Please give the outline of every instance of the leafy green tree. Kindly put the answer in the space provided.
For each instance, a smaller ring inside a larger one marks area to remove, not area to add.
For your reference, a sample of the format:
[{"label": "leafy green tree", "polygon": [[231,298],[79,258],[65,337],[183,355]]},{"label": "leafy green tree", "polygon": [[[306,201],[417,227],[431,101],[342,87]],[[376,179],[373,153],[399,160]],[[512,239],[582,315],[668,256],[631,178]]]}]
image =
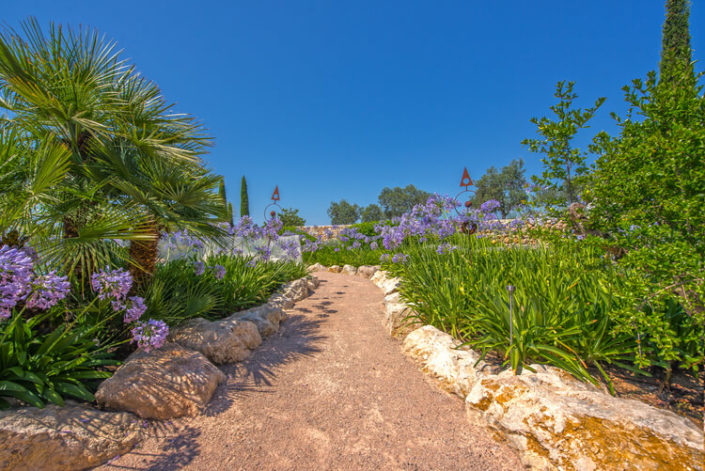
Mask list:
[{"label": "leafy green tree", "polygon": [[384,219],[384,214],[381,208],[376,204],[371,204],[364,208],[360,210],[361,222],[375,222],[380,221]]},{"label": "leafy green tree", "polygon": [[353,224],[357,222],[360,216],[360,208],[358,205],[349,203],[344,199],[339,202],[332,202],[328,208],[327,213],[331,220],[331,224],[336,225]]},{"label": "leafy green tree", "polygon": [[399,187],[390,188],[386,187],[382,190],[378,198],[379,204],[384,211],[384,215],[388,218],[398,217],[412,209],[415,205],[426,203],[431,194],[422,190],[417,189],[415,186],[410,184],[403,188]]},{"label": "leafy green tree", "polygon": [[664,361],[679,361],[687,366],[703,361],[702,336],[697,351],[681,352],[683,340],[674,334],[679,328],[671,323],[670,311],[662,308],[669,298],[675,298],[700,325],[700,336],[705,315],[705,213],[702,209],[705,205],[705,100],[702,86],[697,86],[688,65],[675,66],[670,82],[657,81],[655,72],[649,73],[645,81],[635,79],[631,87],[625,87],[625,97],[629,107],[626,119],[616,118],[621,134],[614,139],[602,134],[595,143],[602,153],[596,163],[596,170],[591,180],[591,192],[587,195],[592,207],[588,215],[594,228],[602,232],[611,244],[619,248],[622,255],[620,263],[637,274],[629,278],[631,289],[638,300],[630,311],[623,313],[624,327],[641,335],[652,344]]},{"label": "leafy green tree", "polygon": [[497,200],[500,204],[499,209],[504,219],[514,209],[518,208],[526,199],[526,193],[525,189],[526,183],[524,163],[522,159],[514,159],[506,166],[499,171],[493,166],[489,168],[485,174],[475,183],[477,188],[473,204],[477,207],[484,202],[491,199]]},{"label": "leafy green tree", "polygon": [[241,182],[241,216],[250,216],[249,206],[249,202],[247,184],[245,176],[243,176]]},{"label": "leafy green tree", "polygon": [[284,226],[292,226],[297,227],[305,225],[305,219],[298,214],[300,210],[292,208],[284,208],[279,215],[279,218]]},{"label": "leafy green tree", "polygon": [[584,177],[588,174],[589,168],[586,163],[588,153],[573,146],[572,142],[577,133],[582,129],[589,127],[587,123],[604,102],[604,97],[598,98],[593,107],[585,109],[573,109],[573,103],[577,96],[573,91],[574,82],[557,82],[555,97],[559,100],[558,104],[550,107],[557,119],[553,120],[546,117],[538,118],[531,118],[531,122],[537,126],[538,139],[524,139],[521,144],[528,146],[530,152],[545,154],[541,159],[544,169],[541,175],[532,177],[534,182],[545,189],[559,190],[562,196],[552,203],[556,205],[570,204],[577,201],[584,181]]},{"label": "leafy green tree", "polygon": [[666,19],[663,26],[661,59],[660,66],[660,81],[670,82],[674,80],[674,73],[678,76],[678,69],[692,72],[690,37],[689,28],[689,2],[686,0],[666,0]]}]

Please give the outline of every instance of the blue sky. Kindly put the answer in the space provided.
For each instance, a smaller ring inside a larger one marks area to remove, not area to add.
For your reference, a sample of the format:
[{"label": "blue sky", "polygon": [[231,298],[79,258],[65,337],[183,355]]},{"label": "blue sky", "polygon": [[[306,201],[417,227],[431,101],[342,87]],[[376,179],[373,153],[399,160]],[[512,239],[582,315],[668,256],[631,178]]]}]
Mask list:
[{"label": "blue sky", "polygon": [[[473,178],[479,178],[489,166],[505,166],[512,158],[523,157],[529,174],[542,171],[538,156],[530,154],[519,142],[536,134],[529,118],[548,114],[557,80],[575,80],[579,106],[590,106],[599,95],[608,99],[588,132],[615,131],[608,112],[625,110],[621,87],[658,66],[664,9],[662,0],[516,1],[271,1],[40,1],[22,0],[3,5],[2,20],[13,27],[32,14],[45,26],[51,21],[94,27],[119,44],[141,73],[158,83],[167,99],[202,121],[216,140],[207,161],[211,169],[225,176],[229,194],[238,213],[241,175],[247,176],[252,215],[260,221],[275,185],[279,185],[282,206],[298,208],[309,224],[328,224],[326,211],[331,201],[343,199],[363,205],[374,203],[382,187],[413,185],[430,192],[456,194],[463,168],[467,166]],[[697,0],[691,7],[691,37],[696,61],[705,50],[705,3]]]}]

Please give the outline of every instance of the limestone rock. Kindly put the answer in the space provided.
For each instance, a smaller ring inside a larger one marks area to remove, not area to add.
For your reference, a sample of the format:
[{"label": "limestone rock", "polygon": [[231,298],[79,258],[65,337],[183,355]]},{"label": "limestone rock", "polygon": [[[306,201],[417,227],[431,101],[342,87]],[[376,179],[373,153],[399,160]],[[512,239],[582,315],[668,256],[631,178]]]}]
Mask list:
[{"label": "limestone rock", "polygon": [[267,303],[271,306],[275,308],[284,309],[288,309],[293,308],[295,304],[294,300],[287,297],[280,293],[274,293],[269,299]]},{"label": "limestone rock", "polygon": [[360,276],[370,279],[379,269],[381,267],[377,266],[370,266],[366,265],[364,266],[360,266],[357,271],[357,275]]},{"label": "limestone rock", "polygon": [[176,343],[169,342],[159,349],[149,352],[139,350],[130,355],[123,365],[119,367],[113,376],[102,383],[95,395],[98,404],[107,408],[132,412],[144,418],[167,419],[186,415],[195,416],[208,403],[218,385],[225,380],[225,375],[199,352],[188,350]]},{"label": "limestone rock", "polygon": [[370,280],[383,291],[385,295],[387,295],[397,291],[400,280],[397,278],[392,278],[388,277],[386,272],[379,270],[374,275]]},{"label": "limestone rock", "polygon": [[371,278],[371,280],[375,285],[379,287],[381,281],[387,279],[386,272],[382,270],[378,270]]},{"label": "limestone rock", "polygon": [[355,275],[357,273],[357,269],[355,266],[345,264],[342,269],[342,273],[351,275]]},{"label": "limestone rock", "polygon": [[295,302],[297,302],[308,297],[310,293],[309,284],[308,280],[306,278],[302,278],[286,283],[280,290],[281,294],[291,299]]},{"label": "limestone rock", "polygon": [[326,269],[328,268],[319,263],[315,263],[315,264],[309,266],[308,269],[309,272],[322,271],[328,270]]},{"label": "limestone rock", "polygon": [[393,292],[393,293],[386,295],[384,299],[385,304],[392,303],[401,303],[401,296],[399,292]]},{"label": "limestone rock", "polygon": [[309,288],[309,292],[314,290],[320,286],[320,281],[317,277],[309,275],[310,276],[306,277],[307,283]]},{"label": "limestone rock", "polygon": [[234,314],[227,319],[233,322],[246,322],[254,324],[259,334],[256,336],[264,338],[271,335],[279,330],[279,326],[283,316],[282,310],[269,304],[267,304]]},{"label": "limestone rock", "polygon": [[338,266],[339,265],[335,265],[328,267],[328,271],[331,272],[335,273],[339,273],[342,271],[342,267]]},{"label": "limestone rock", "polygon": [[106,412],[80,405],[67,405],[61,408],[52,404],[42,409],[30,407],[0,412],[0,469],[17,471],[52,470],[58,471],[88,469],[99,465],[118,455],[128,452],[140,440],[140,425],[137,416],[123,412]]},{"label": "limestone rock", "polygon": [[481,362],[475,366],[480,357],[479,353],[467,348],[457,348],[459,342],[447,333],[443,332],[432,326],[427,325],[413,331],[407,335],[403,342],[403,351],[420,365],[422,370],[431,376],[446,390],[459,396],[464,399],[478,379],[489,373],[485,363]]},{"label": "limestone rock", "polygon": [[557,368],[532,365],[537,373],[526,371],[518,376],[509,370],[497,375],[480,378],[473,386],[466,399],[466,411],[471,422],[485,423],[504,433],[511,444],[521,451],[523,464],[539,469],[570,469],[591,470],[614,469],[667,470],[702,470],[705,457],[703,450],[703,432],[691,422],[669,411],[658,409],[639,401],[612,397],[596,388],[578,381]]},{"label": "limestone rock", "polygon": [[169,336],[169,340],[179,344],[185,348],[197,351],[203,354],[212,362],[216,364],[222,364],[242,361],[250,355],[251,351],[260,345],[262,341],[257,326],[248,320],[226,319],[215,321],[210,321],[200,318],[195,318],[188,321],[184,326],[174,329]]},{"label": "limestone rock", "polygon": [[402,302],[386,302],[383,320],[383,324],[390,336],[398,338],[404,338],[407,334],[420,327],[421,324],[414,317],[414,311]]}]

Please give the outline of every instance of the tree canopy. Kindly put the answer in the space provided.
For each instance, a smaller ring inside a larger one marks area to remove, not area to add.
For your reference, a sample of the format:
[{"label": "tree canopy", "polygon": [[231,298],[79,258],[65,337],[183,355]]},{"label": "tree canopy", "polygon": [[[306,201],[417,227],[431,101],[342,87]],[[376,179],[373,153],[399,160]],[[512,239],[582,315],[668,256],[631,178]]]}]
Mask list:
[{"label": "tree canopy", "polygon": [[526,199],[526,194],[525,187],[526,183],[524,163],[522,159],[514,159],[507,165],[498,171],[494,166],[490,167],[484,175],[479,179],[475,183],[477,189],[473,203],[475,207],[479,207],[483,203],[488,200],[494,199],[500,203],[499,209],[504,219],[511,211],[522,204]]},{"label": "tree canopy", "polygon": [[410,184],[403,188],[399,187],[390,188],[386,187],[382,190],[378,198],[379,204],[384,212],[384,216],[388,218],[399,217],[403,214],[410,211],[415,205],[426,203],[431,194],[422,190],[417,189],[415,186]]},{"label": "tree canopy", "polygon": [[331,224],[336,225],[353,224],[357,222],[360,216],[360,207],[355,204],[351,204],[344,199],[339,202],[332,202],[328,208],[327,213],[331,220]]}]

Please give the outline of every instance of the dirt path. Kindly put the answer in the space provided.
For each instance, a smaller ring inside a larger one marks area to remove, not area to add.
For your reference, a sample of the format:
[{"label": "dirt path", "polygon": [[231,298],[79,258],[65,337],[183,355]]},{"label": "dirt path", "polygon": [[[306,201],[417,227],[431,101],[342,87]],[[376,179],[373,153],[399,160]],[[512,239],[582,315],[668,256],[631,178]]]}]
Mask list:
[{"label": "dirt path", "polygon": [[505,445],[494,441],[487,429],[470,426],[465,417],[462,401],[428,384],[416,366],[402,354],[399,342],[388,337],[381,326],[383,299],[382,292],[367,279],[320,271],[321,286],[311,297],[297,304],[278,333],[269,338],[246,362],[222,367],[229,379],[216,393],[205,415],[158,425],[155,437],[147,440],[131,453],[115,460],[100,469],[172,470],[176,469],[205,470],[503,470],[521,469],[516,455]]}]

